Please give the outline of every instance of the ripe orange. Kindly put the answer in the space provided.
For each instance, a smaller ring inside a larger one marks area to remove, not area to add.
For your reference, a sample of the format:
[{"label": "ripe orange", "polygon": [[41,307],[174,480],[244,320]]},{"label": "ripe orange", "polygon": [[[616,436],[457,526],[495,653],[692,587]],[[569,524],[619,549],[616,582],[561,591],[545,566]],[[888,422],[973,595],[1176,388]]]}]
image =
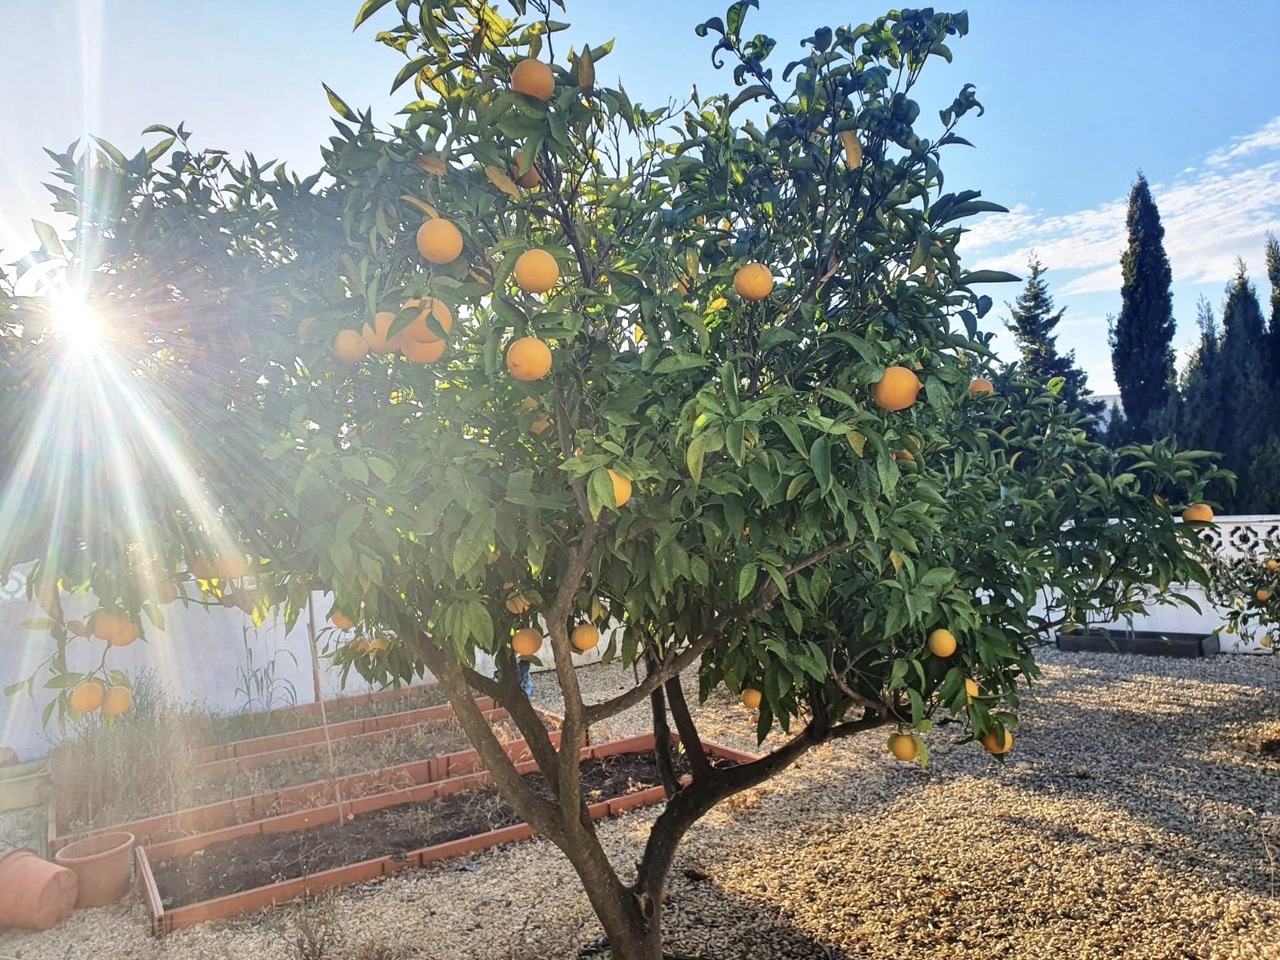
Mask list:
[{"label": "ripe orange", "polygon": [[441,359],[446,349],[446,343],[442,340],[427,341],[403,340],[400,343],[400,349],[405,358],[413,362],[424,364],[431,364]]},{"label": "ripe orange", "polygon": [[526,382],[531,382],[544,378],[550,373],[552,365],[552,354],[547,344],[538,338],[526,336],[513,341],[506,354],[506,364],[509,371],[515,379]]},{"label": "ripe orange", "polygon": [[333,611],[328,618],[333,626],[342,631],[348,631],[353,629],[355,625],[355,621],[341,611]]},{"label": "ripe orange", "polygon": [[171,581],[163,581],[155,585],[155,596],[158,603],[163,605],[171,603],[177,600],[179,596],[179,589],[177,585]]},{"label": "ripe orange", "polygon": [[96,611],[92,616],[92,634],[98,638],[105,640],[112,645],[127,645],[137,639],[137,629],[135,624],[120,612],[103,608]]},{"label": "ripe orange", "polygon": [[903,733],[894,733],[888,737],[888,746],[891,753],[897,760],[908,762],[916,760],[919,754],[918,744],[912,735]]},{"label": "ripe orange", "polygon": [[196,557],[190,564],[190,571],[193,577],[199,580],[213,580],[218,578],[218,572],[214,564],[202,557]]},{"label": "ripe orange", "polygon": [[369,351],[378,354],[386,354],[394,352],[397,347],[389,339],[390,328],[396,317],[395,313],[388,311],[382,311],[375,314],[373,325],[366,323],[363,327],[361,333]]},{"label": "ripe orange", "polygon": [[542,182],[536,166],[531,165],[525,174],[520,175],[518,171],[524,160],[523,151],[517,151],[514,157],[510,175],[522,188],[529,189],[538,187]]},{"label": "ripe orange", "polygon": [[220,553],[217,562],[217,567],[220,577],[231,580],[243,578],[249,573],[249,565],[245,555],[237,550]]},{"label": "ripe orange", "polygon": [[1007,753],[1013,746],[1013,734],[1006,729],[1003,733],[1003,739],[997,732],[993,731],[986,734],[981,738],[982,745],[988,752],[994,755],[1001,755]]},{"label": "ripe orange", "polygon": [[598,644],[600,639],[600,632],[595,626],[588,624],[583,624],[578,626],[572,631],[570,639],[574,648],[580,652],[585,652],[595,648]]},{"label": "ripe orange", "polygon": [[453,316],[446,304],[434,298],[427,298],[425,302],[418,299],[412,299],[405,302],[404,309],[421,308],[419,314],[401,332],[392,346],[402,348],[405,342],[436,342],[441,339],[428,324],[428,314],[447,335],[453,328]]},{"label": "ripe orange", "polygon": [[981,695],[980,685],[974,680],[967,677],[964,682],[969,702]]},{"label": "ripe orange", "polygon": [[75,685],[70,696],[70,705],[77,714],[85,714],[95,711],[102,705],[106,691],[106,686],[98,679],[86,679]]},{"label": "ripe orange", "polygon": [[353,651],[358,655],[368,654],[370,649],[370,642],[367,640],[362,638],[356,640],[352,645]]},{"label": "ripe orange", "polygon": [[527,58],[518,63],[512,73],[511,80],[511,87],[513,91],[524,94],[545,102],[552,97],[555,87],[554,75],[550,66],[534,58]]},{"label": "ripe orange", "polygon": [[874,402],[883,409],[892,412],[904,410],[915,403],[922,385],[916,373],[907,367],[899,366],[886,367],[881,379],[873,386],[872,394]]},{"label": "ripe orange", "polygon": [[1270,599],[1271,594],[1268,589],[1263,588],[1258,590],[1256,593],[1256,599],[1261,604],[1267,603]]},{"label": "ripe orange", "polygon": [[744,688],[741,694],[741,701],[748,709],[755,710],[760,707],[762,700],[762,694],[760,690],[753,688]]},{"label": "ripe orange", "polygon": [[955,636],[948,630],[944,628],[937,628],[928,635],[928,648],[933,655],[942,658],[950,657],[956,652],[957,644]]},{"label": "ripe orange", "polygon": [[387,639],[383,637],[376,637],[368,642],[368,652],[373,654],[389,650],[389,643]]},{"label": "ripe orange", "polygon": [[739,268],[735,273],[733,282],[735,290],[742,299],[751,302],[759,301],[769,296],[774,286],[774,279],[769,269],[761,263],[751,262]]},{"label": "ripe orange", "polygon": [[1183,521],[1187,523],[1209,523],[1214,521],[1214,513],[1211,507],[1203,503],[1197,503],[1189,506],[1185,509],[1182,515]]},{"label": "ripe orange", "polygon": [[369,352],[369,348],[362,335],[354,330],[347,329],[339,332],[333,342],[333,351],[337,358],[344,363],[356,363],[365,358]]},{"label": "ripe orange", "polygon": [[536,248],[525,251],[517,259],[513,273],[516,284],[524,291],[533,294],[542,294],[552,289],[559,280],[559,266],[554,256],[545,250]]},{"label": "ripe orange", "polygon": [[969,386],[968,390],[969,396],[975,396],[993,394],[995,390],[994,385],[990,380],[984,377],[978,377],[973,380]]},{"label": "ripe orange", "polygon": [[612,470],[607,470],[612,484],[615,502],[615,506],[620,509],[631,499],[633,486],[631,481]]},{"label": "ripe orange", "polygon": [[531,608],[531,602],[521,594],[517,594],[508,598],[505,603],[506,609],[511,613],[518,616],[523,614]]},{"label": "ripe orange", "polygon": [[130,689],[124,686],[111,686],[105,693],[101,707],[103,716],[108,717],[118,717],[125,713],[132,705],[133,699]]},{"label": "ripe orange", "polygon": [[535,416],[530,426],[531,432],[537,436],[540,436],[551,426],[552,422],[545,412],[541,412]]},{"label": "ripe orange", "polygon": [[132,620],[126,617],[122,617],[114,633],[106,639],[111,646],[127,646],[135,642],[139,637],[138,625]]},{"label": "ripe orange", "polygon": [[442,265],[451,263],[459,257],[462,252],[464,243],[462,235],[457,226],[451,222],[443,219],[431,219],[424,222],[417,232],[416,241],[418,251],[423,258],[433,264]]},{"label": "ripe orange", "polygon": [[515,631],[512,641],[512,648],[515,653],[522,656],[536,656],[543,645],[543,635],[539,630],[532,628],[523,628]]}]

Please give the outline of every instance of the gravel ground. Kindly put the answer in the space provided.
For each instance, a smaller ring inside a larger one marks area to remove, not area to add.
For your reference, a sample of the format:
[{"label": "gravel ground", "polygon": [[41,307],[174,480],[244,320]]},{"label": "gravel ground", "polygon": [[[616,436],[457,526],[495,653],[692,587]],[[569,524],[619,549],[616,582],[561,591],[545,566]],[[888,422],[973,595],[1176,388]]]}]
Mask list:
[{"label": "gravel ground", "polygon": [[[674,870],[666,927],[669,950],[721,960],[849,958],[1131,958],[1135,960],[1267,960],[1280,957],[1280,757],[1271,752],[1280,734],[1280,664],[1272,658],[1223,656],[1196,661],[1044,652],[1045,679],[1025,697],[1015,751],[1002,767],[971,744],[956,748],[942,732],[929,736],[932,763],[927,771],[888,760],[881,732],[821,748],[772,781],[719,807],[690,833]],[[536,841],[355,889],[306,907],[286,906],[249,920],[199,927],[156,942],[147,935],[144,911],[136,902],[78,913],[59,929],[45,934],[0,933],[0,954],[31,960],[96,955],[115,958],[381,960],[412,956],[442,960],[556,960],[574,957],[601,936],[575,877],[551,844]],[[707,738],[754,749],[753,724],[743,708],[722,695],[699,710]],[[616,863],[634,862],[654,814],[651,810],[608,821],[600,832]],[[627,681],[616,669],[594,666],[579,671],[588,698],[603,697]],[[609,733],[621,735],[645,728],[640,709],[615,721]],[[537,679],[539,704],[556,710],[550,677]],[[318,953],[298,945],[309,938],[324,946]]]}]

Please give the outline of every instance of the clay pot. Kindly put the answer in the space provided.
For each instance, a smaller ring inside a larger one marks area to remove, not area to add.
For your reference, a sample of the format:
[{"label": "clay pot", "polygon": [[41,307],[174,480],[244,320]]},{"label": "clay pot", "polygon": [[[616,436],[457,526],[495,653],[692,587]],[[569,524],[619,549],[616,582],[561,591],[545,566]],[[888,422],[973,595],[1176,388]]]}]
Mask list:
[{"label": "clay pot", "polygon": [[132,833],[111,832],[85,838],[67,845],[55,853],[55,861],[75,871],[79,880],[79,890],[76,902],[76,907],[89,907],[106,905],[120,900],[129,890],[131,883],[132,854],[135,838]]},{"label": "clay pot", "polygon": [[75,907],[78,893],[78,879],[74,872],[41,859],[29,850],[21,849],[0,858],[0,888],[6,895],[0,898],[0,926],[39,931],[49,930],[67,918]]},{"label": "clay pot", "polygon": [[36,806],[44,802],[49,775],[46,761],[35,761],[29,763],[0,767],[0,811],[16,810]]}]

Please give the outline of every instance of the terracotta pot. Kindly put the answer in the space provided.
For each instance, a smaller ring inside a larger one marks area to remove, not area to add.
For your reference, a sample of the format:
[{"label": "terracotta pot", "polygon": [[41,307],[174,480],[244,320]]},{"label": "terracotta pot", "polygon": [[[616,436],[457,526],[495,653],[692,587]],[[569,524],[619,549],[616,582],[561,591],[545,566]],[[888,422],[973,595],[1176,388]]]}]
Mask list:
[{"label": "terracotta pot", "polygon": [[77,907],[101,906],[119,901],[128,891],[131,884],[132,849],[136,839],[132,833],[112,832],[89,837],[65,846],[55,854],[55,861],[74,870],[79,880],[79,890],[76,902]]},{"label": "terracotta pot", "polygon": [[36,806],[44,802],[49,775],[46,761],[36,761],[30,763],[8,766],[0,769],[0,811],[16,810]]},{"label": "terracotta pot", "polygon": [[0,859],[0,888],[6,895],[0,898],[0,926],[40,931],[48,930],[65,920],[75,907],[78,889],[77,875],[73,871],[41,859],[31,850],[16,850]]}]

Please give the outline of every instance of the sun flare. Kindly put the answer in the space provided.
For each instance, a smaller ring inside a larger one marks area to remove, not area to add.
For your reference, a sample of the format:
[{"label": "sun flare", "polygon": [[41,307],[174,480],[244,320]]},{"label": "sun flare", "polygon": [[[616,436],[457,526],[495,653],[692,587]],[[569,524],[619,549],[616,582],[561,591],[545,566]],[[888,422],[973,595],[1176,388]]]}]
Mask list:
[{"label": "sun flare", "polygon": [[101,319],[82,297],[72,292],[63,292],[51,297],[51,315],[53,332],[72,349],[79,353],[86,354],[94,352],[100,344],[104,331]]}]

